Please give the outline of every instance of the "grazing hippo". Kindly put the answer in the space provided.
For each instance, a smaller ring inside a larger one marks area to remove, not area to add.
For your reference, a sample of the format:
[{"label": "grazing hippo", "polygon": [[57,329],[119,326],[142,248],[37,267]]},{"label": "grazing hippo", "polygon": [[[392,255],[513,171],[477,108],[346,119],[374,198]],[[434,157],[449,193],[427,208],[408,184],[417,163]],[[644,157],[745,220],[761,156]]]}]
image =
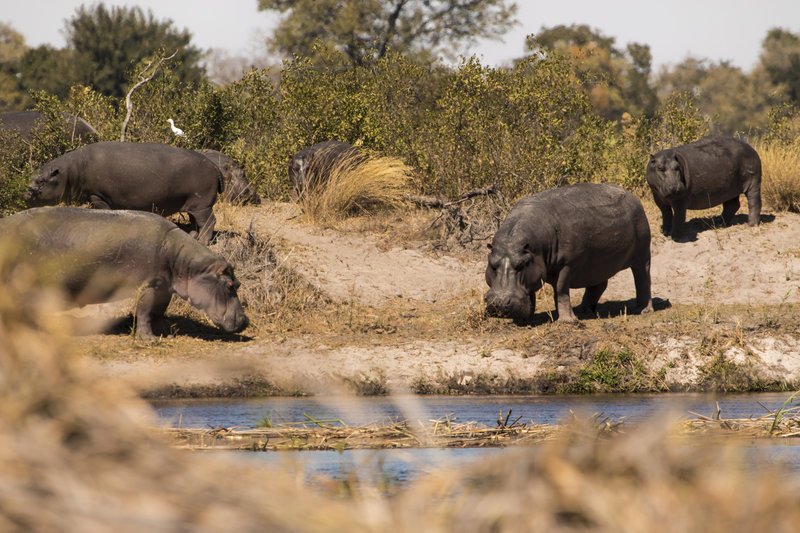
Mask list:
[{"label": "grazing hippo", "polygon": [[134,296],[138,298],[135,313],[137,338],[154,339],[153,323],[163,317],[173,293],[205,312],[215,325],[227,332],[241,332],[249,323],[237,295],[238,282],[231,266],[220,256],[199,243],[171,222],[155,214],[138,211],[91,210],[74,207],[45,207],[27,210],[0,220],[0,232],[19,239],[20,252],[17,258],[43,268],[44,281],[63,289],[69,303],[79,306]]},{"label": "grazing hippo", "polygon": [[545,281],[553,287],[559,322],[576,320],[570,301],[569,288],[587,287],[579,310],[594,312],[609,278],[625,268],[631,268],[635,281],[637,309],[642,312],[652,312],[650,281],[650,227],[640,201],[621,187],[607,184],[580,184],[544,191],[522,199],[510,211],[492,240],[485,277],[490,288],[484,300],[490,314],[522,319],[533,316],[535,309],[535,293]]},{"label": "grazing hippo", "polygon": [[[47,118],[37,110],[0,113],[0,129],[9,130],[16,130],[25,140],[30,141],[32,131],[46,124]],[[64,120],[64,140],[71,144],[84,144],[96,141],[99,136],[98,132],[87,122],[83,119],[67,113],[61,113]]]},{"label": "grazing hippo", "polygon": [[687,209],[704,209],[723,204],[722,218],[725,225],[729,225],[740,206],[740,194],[744,193],[748,200],[748,224],[753,227],[759,223],[761,207],[761,161],[756,151],[744,142],[733,138],[710,136],[689,144],[667,149],[650,156],[647,167],[646,176],[655,200],[662,213],[662,232],[676,240],[681,239]]},{"label": "grazing hippo", "polygon": [[155,212],[165,217],[178,212],[187,212],[200,241],[206,245],[212,239],[215,220],[212,208],[222,183],[220,172],[211,161],[194,151],[163,144],[147,143],[102,142],[88,145],[67,153],[43,165],[30,182],[25,198],[30,205],[54,204],[62,201],[78,203],[89,201],[95,209],[130,209]]},{"label": "grazing hippo", "polygon": [[290,158],[288,173],[296,193],[302,195],[309,189],[322,183],[326,180],[330,171],[336,163],[346,157],[358,154],[358,150],[350,144],[337,141],[326,141],[304,149]]},{"label": "grazing hippo", "polygon": [[234,204],[251,204],[258,205],[262,202],[260,197],[247,181],[245,172],[243,168],[234,162],[232,158],[218,151],[209,149],[205,149],[198,151],[214,163],[217,167],[221,174],[223,179],[222,188],[222,198],[227,201]]}]

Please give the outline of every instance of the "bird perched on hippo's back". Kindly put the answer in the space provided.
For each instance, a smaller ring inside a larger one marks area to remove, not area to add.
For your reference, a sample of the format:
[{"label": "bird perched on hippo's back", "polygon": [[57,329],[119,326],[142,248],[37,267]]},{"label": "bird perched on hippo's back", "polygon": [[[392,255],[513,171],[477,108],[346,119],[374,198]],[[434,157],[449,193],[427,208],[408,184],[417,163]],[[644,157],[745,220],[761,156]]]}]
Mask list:
[{"label": "bird perched on hippo's back", "polygon": [[67,153],[43,165],[31,179],[25,198],[30,205],[52,205],[60,202],[73,203],[91,202],[92,207],[102,209],[128,209],[150,211],[166,216],[179,212],[186,212],[193,226],[192,233],[197,235],[200,242],[207,244],[212,239],[215,222],[213,207],[222,183],[222,177],[217,167],[205,157],[194,151],[163,144],[151,143],[102,142],[88,145]]}]

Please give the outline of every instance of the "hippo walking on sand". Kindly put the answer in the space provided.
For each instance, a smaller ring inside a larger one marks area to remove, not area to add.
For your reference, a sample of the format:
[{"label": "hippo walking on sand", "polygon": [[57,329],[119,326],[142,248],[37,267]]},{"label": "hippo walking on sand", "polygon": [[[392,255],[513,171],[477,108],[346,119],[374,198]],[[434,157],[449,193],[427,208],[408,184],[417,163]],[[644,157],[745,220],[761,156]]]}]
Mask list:
[{"label": "hippo walking on sand", "polygon": [[251,186],[247,180],[245,170],[240,166],[230,157],[218,151],[209,149],[203,149],[198,152],[213,162],[217,167],[221,174],[223,179],[222,186],[222,199],[234,204],[250,204],[259,205],[261,202],[261,198]]},{"label": "hippo walking on sand", "polygon": [[[30,141],[32,132],[37,128],[42,127],[47,121],[46,117],[40,112],[35,110],[0,113],[0,129],[18,132],[25,140]],[[87,143],[97,140],[99,135],[95,128],[83,119],[67,113],[61,113],[63,120],[64,140],[69,143]]]},{"label": "hippo walking on sand", "polygon": [[171,222],[155,214],[138,211],[91,210],[72,207],[44,207],[27,210],[0,220],[0,232],[19,246],[17,260],[42,268],[44,282],[62,289],[70,304],[80,306],[134,296],[138,298],[135,312],[137,338],[154,339],[153,324],[162,318],[169,304],[172,294],[176,294],[207,314],[215,325],[227,332],[241,332],[249,323],[237,294],[239,284],[230,265],[220,256],[199,243]]},{"label": "hippo walking on sand", "polygon": [[740,206],[740,194],[746,194],[748,201],[748,222],[751,227],[759,224],[761,208],[761,161],[756,151],[744,142],[733,138],[710,136],[689,144],[663,150],[651,156],[647,166],[646,178],[654,197],[655,202],[662,212],[662,232],[676,240],[681,240],[687,209],[704,209],[723,204],[722,218],[725,225],[729,225]]},{"label": "hippo walking on sand", "polygon": [[151,143],[102,142],[88,145],[67,153],[43,165],[30,182],[25,198],[29,205],[44,205],[62,202],[82,203],[88,201],[96,209],[128,209],[150,211],[166,216],[179,212],[187,212],[199,241],[206,244],[212,239],[215,221],[212,208],[221,187],[222,178],[218,169],[209,159],[194,151],[163,144]]},{"label": "hippo walking on sand", "polygon": [[623,269],[631,268],[634,278],[637,311],[652,312],[650,269],[650,227],[641,203],[632,194],[617,186],[606,184],[579,184],[541,192],[522,199],[511,210],[492,240],[485,277],[490,288],[485,297],[487,311],[491,314],[521,319],[532,317],[535,311],[535,293],[545,281],[553,287],[559,322],[576,320],[570,301],[569,288],[586,288],[579,310],[593,313],[610,277]]},{"label": "hippo walking on sand", "polygon": [[350,144],[337,141],[326,141],[304,149],[290,158],[288,170],[289,177],[297,194],[302,195],[308,190],[326,181],[330,172],[337,163],[348,157],[358,155],[358,150]]}]

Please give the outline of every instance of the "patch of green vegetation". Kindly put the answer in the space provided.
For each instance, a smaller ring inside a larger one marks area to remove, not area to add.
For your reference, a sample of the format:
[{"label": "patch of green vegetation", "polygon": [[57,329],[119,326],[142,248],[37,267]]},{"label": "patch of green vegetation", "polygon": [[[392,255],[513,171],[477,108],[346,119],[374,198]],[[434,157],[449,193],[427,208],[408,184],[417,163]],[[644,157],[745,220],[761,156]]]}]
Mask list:
[{"label": "patch of green vegetation", "polygon": [[575,393],[620,392],[641,392],[657,390],[656,381],[658,376],[652,375],[642,361],[628,350],[623,350],[615,352],[604,349],[595,353],[590,364],[581,369],[575,382],[566,386],[566,392]]}]

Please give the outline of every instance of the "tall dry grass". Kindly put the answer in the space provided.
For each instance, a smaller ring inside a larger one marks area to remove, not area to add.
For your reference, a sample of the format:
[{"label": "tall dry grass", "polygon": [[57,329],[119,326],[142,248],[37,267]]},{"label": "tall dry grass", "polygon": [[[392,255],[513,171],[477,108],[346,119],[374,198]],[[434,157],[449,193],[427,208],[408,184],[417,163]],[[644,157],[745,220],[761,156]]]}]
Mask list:
[{"label": "tall dry grass", "polygon": [[787,144],[777,142],[769,143],[760,140],[753,143],[753,147],[758,153],[761,159],[762,167],[762,198],[765,203],[777,211],[785,211],[800,212],[800,143],[796,142]]},{"label": "tall dry grass", "polygon": [[351,152],[335,159],[330,165],[310,165],[308,171],[308,182],[310,186],[300,193],[298,202],[306,218],[313,223],[334,223],[348,217],[369,214],[384,210],[395,209],[405,204],[405,197],[409,192],[411,168],[398,159],[392,157],[368,155],[358,152]]}]

